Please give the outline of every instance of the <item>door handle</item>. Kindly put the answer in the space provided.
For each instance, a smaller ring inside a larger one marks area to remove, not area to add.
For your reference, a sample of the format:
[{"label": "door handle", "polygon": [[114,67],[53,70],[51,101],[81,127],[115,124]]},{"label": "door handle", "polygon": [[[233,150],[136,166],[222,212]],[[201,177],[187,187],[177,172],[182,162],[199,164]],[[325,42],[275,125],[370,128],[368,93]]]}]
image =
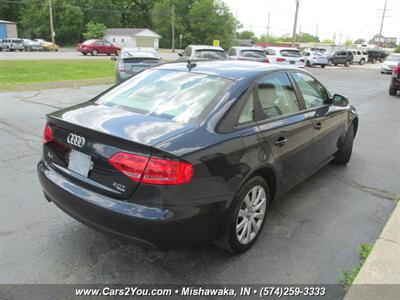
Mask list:
[{"label": "door handle", "polygon": [[315,123],[314,127],[316,130],[320,130],[322,128],[322,124],[320,122],[316,124]]},{"label": "door handle", "polygon": [[275,141],[274,145],[275,143],[275,146],[281,147],[285,145],[288,140],[288,139],[284,137],[280,137]]}]

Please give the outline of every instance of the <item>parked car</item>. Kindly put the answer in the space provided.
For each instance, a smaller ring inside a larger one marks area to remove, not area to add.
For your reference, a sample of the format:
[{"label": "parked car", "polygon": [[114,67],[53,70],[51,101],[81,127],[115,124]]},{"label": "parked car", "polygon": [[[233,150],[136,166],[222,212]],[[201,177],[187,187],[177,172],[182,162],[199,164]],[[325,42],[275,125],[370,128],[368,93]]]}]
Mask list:
[{"label": "parked car", "polygon": [[386,73],[392,74],[393,71],[396,66],[400,60],[400,53],[393,53],[386,57],[381,67],[381,74]]},{"label": "parked car", "polygon": [[331,66],[332,64],[336,66],[339,64],[342,64],[348,68],[353,61],[353,55],[351,51],[347,50],[337,50],[339,51],[334,51],[329,53],[327,59],[328,57],[328,65]]},{"label": "parked car", "polygon": [[81,54],[86,55],[90,53],[91,55],[95,56],[99,54],[103,54],[112,55],[110,54],[118,55],[118,53],[120,49],[119,47],[115,46],[106,40],[100,39],[93,39],[85,41],[81,44],[77,44],[76,49],[77,51],[83,53]]},{"label": "parked car", "polygon": [[35,39],[34,41],[38,42],[43,48],[43,50],[48,51],[52,51],[57,52],[59,50],[59,46],[57,44],[50,42],[47,41],[43,39]]},{"label": "parked car", "polygon": [[351,50],[352,54],[353,54],[353,58],[352,63],[358,63],[359,65],[363,65],[364,63],[368,61],[368,53],[365,51],[358,49],[354,50]]},{"label": "parked car", "polygon": [[38,173],[45,197],[71,216],[97,230],[128,240],[145,247],[164,249],[214,241],[233,252],[244,252],[252,246],[259,236],[271,207],[271,202],[327,163],[345,164],[350,160],[353,142],[358,126],[358,117],[355,109],[343,95],[332,95],[312,74],[302,69],[272,65],[258,62],[222,60],[162,64],[145,70],[87,102],[48,114],[43,137],[43,155],[38,165]]},{"label": "parked car", "polygon": [[227,52],[228,58],[230,59],[237,60],[241,60],[256,61],[268,63],[269,62],[266,56],[263,48],[253,47],[231,47]]},{"label": "parked car", "polygon": [[378,62],[377,61],[381,62],[385,59],[386,55],[384,51],[379,49],[369,49],[371,50],[367,50],[368,56],[368,61],[374,63]]},{"label": "parked car", "polygon": [[114,56],[110,59],[117,61],[116,66],[115,75],[116,73],[116,82],[119,82],[143,70],[161,63],[161,57],[155,49],[151,48],[123,48],[118,58]]},{"label": "parked car", "polygon": [[325,68],[328,63],[328,61],[327,57],[322,54],[318,52],[312,51],[305,51],[303,54],[305,61],[306,66],[310,67],[311,66],[318,65],[322,67],[320,68]]},{"label": "parked car", "polygon": [[28,39],[23,39],[23,44],[25,52],[26,51],[41,51],[43,50],[43,46],[38,42]]},{"label": "parked car", "polygon": [[400,92],[400,62],[398,62],[392,73],[391,84],[390,83],[389,94],[395,96],[399,90]]},{"label": "parked car", "polygon": [[2,40],[1,40],[0,44],[1,50],[16,51],[16,50],[23,51],[24,48],[23,41],[22,39],[14,38],[7,38]]},{"label": "parked car", "polygon": [[305,62],[304,58],[299,50],[295,48],[279,47],[267,47],[265,50],[266,55],[270,63],[274,64],[285,65],[289,65],[295,67],[303,67],[305,66]]},{"label": "parked car", "polygon": [[180,57],[179,56],[178,61],[184,61],[191,60],[189,61],[210,60],[226,60],[227,56],[223,48],[219,47],[204,45],[188,45],[183,52],[177,52]]}]

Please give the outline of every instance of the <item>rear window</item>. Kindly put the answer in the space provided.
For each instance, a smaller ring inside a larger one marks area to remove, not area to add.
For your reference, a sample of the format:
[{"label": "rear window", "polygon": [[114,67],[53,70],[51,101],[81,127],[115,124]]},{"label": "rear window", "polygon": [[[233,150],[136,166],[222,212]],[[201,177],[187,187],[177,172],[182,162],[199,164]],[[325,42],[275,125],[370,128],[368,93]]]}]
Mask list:
[{"label": "rear window", "polygon": [[396,61],[396,62],[400,61],[400,55],[390,55],[385,59],[388,61]]},{"label": "rear window", "polygon": [[256,58],[262,58],[266,56],[262,50],[243,50],[242,49],[241,54],[243,57]]},{"label": "rear window", "polygon": [[301,57],[301,52],[298,50],[293,50],[289,49],[287,50],[280,50],[280,52],[281,56],[286,57]]},{"label": "rear window", "polygon": [[96,41],[97,40],[88,40],[84,42],[83,41],[83,45],[89,45]]},{"label": "rear window", "polygon": [[197,50],[195,51],[195,55],[197,58],[214,59],[226,59],[226,54],[224,51],[214,50]]},{"label": "rear window", "polygon": [[23,40],[21,39],[15,39],[11,41],[14,43],[23,43]]},{"label": "rear window", "polygon": [[221,96],[231,85],[233,81],[226,79],[207,75],[176,71],[166,70],[147,70],[142,72],[114,88],[96,100],[96,103],[112,107],[116,107],[148,115],[153,115],[168,119],[182,123],[195,122],[201,120],[216,104]]}]

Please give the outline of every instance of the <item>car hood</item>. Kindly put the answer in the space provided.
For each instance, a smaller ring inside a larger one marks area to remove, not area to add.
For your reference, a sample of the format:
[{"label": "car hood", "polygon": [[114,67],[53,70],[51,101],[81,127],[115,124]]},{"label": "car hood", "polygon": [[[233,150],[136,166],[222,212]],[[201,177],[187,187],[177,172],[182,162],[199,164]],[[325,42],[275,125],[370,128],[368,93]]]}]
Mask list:
[{"label": "car hood", "polygon": [[141,114],[129,111],[123,109],[99,105],[91,101],[85,103],[58,111],[49,115],[51,118],[55,118],[71,124],[86,128],[106,134],[118,137],[127,140],[136,142],[145,145],[152,146],[196,127],[196,125],[179,123],[168,119],[155,116]]}]

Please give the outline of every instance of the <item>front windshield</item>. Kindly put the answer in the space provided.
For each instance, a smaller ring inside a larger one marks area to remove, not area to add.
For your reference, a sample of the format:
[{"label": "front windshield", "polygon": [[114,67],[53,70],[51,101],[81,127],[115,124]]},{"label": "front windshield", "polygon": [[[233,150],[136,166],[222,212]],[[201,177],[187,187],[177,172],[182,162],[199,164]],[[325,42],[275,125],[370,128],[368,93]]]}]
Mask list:
[{"label": "front windshield", "polygon": [[96,100],[96,103],[112,107],[116,107],[147,115],[153,115],[172,120],[178,122],[185,123],[193,121],[199,117],[214,106],[222,93],[232,84],[231,80],[208,75],[177,71],[152,69],[144,71],[135,76],[113,89]]},{"label": "front windshield", "polygon": [[243,57],[256,58],[264,58],[265,56],[264,51],[262,50],[243,50],[242,49],[241,54]]},{"label": "front windshield", "polygon": [[197,58],[212,59],[217,60],[226,59],[226,55],[224,51],[216,50],[212,50],[206,49],[208,50],[197,50],[195,51],[195,55]]}]

